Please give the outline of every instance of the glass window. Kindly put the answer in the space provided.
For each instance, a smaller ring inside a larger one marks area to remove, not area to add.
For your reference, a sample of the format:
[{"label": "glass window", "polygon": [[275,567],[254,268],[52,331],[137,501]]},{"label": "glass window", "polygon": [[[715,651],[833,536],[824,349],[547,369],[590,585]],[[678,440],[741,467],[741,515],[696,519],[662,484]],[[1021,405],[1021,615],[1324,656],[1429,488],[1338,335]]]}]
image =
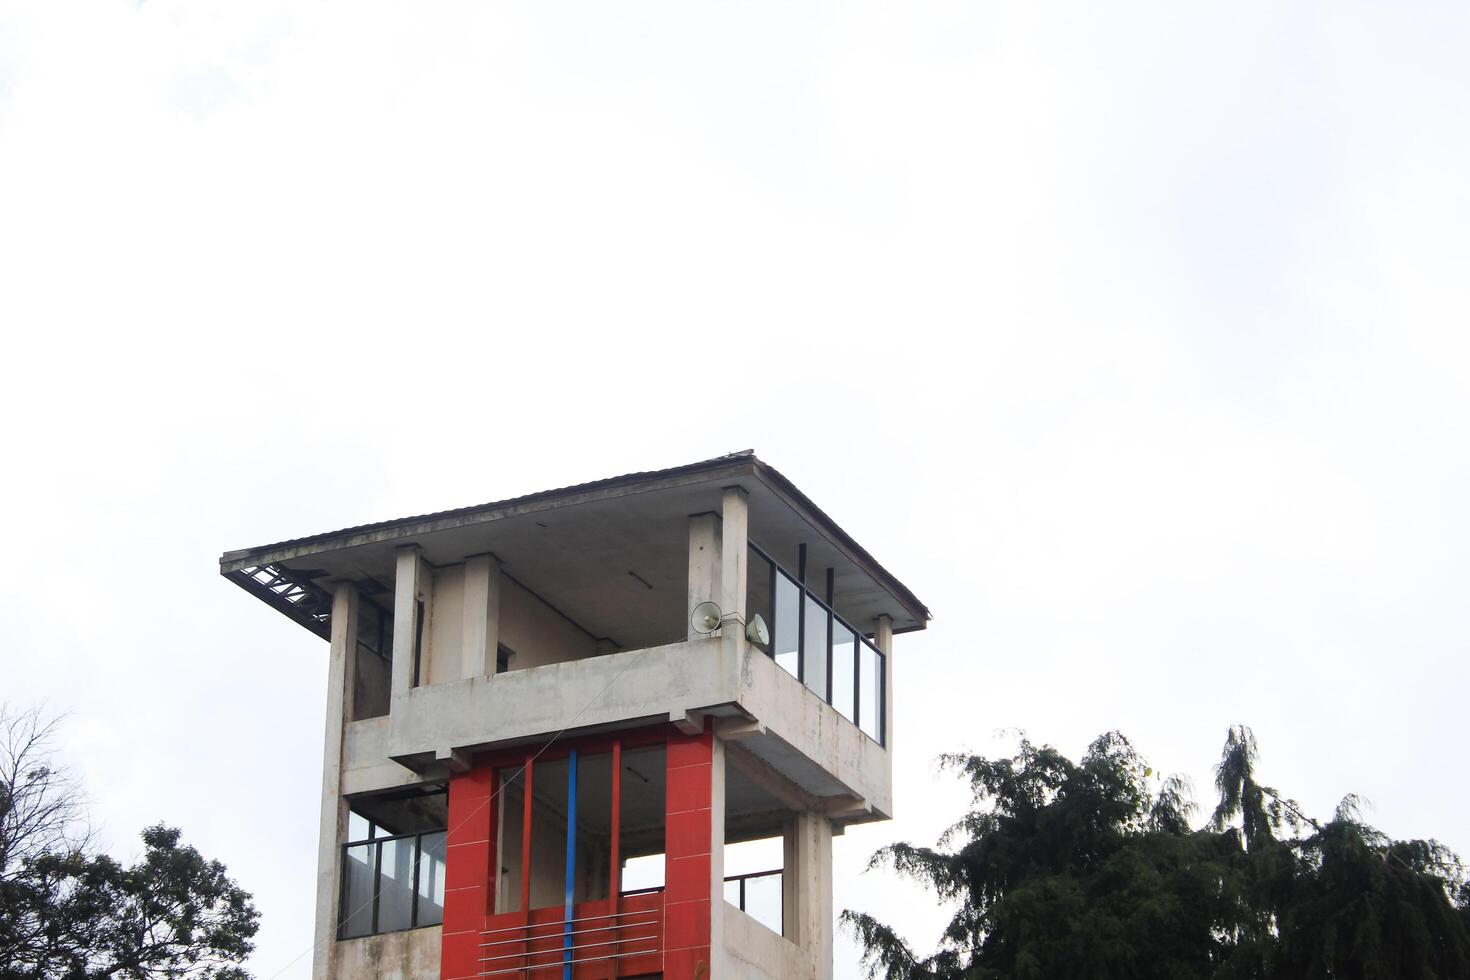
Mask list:
[{"label": "glass window", "polygon": [[364,844],[345,848],[344,875],[341,917],[341,935],[346,938],[370,935],[373,930],[373,902],[376,864],[375,859],[376,844]]},{"label": "glass window", "polygon": [[741,888],[741,879],[737,878],[727,879],[723,882],[724,891],[724,898],[726,902],[738,908],[742,907]]},{"label": "glass window", "polygon": [[834,618],[833,625],[832,669],[832,703],[834,708],[850,721],[855,720],[855,690],[857,635],[853,630]]},{"label": "glass window", "polygon": [[442,924],[445,886],[445,864],[446,832],[421,836],[417,875],[418,879],[416,919],[416,926]]},{"label": "glass window", "polygon": [[773,655],[776,661],[793,676],[799,676],[798,663],[801,591],[797,583],[782,572],[776,571],[775,615],[773,629]]},{"label": "glass window", "polygon": [[416,851],[414,837],[384,840],[380,845],[379,859],[380,865],[377,927],[377,932],[388,932],[410,928],[412,924],[413,876]]},{"label": "glass window", "polygon": [[883,655],[871,645],[865,642],[859,646],[859,691],[858,720],[860,729],[878,742],[883,742],[882,694],[884,678]]},{"label": "glass window", "polygon": [[828,678],[827,665],[828,643],[828,612],[813,596],[807,595],[805,599],[805,615],[802,627],[803,633],[801,656],[802,660],[802,677],[806,685],[824,700],[828,700]]},{"label": "glass window", "polygon": [[[747,622],[753,622],[757,614],[765,622],[768,632],[773,627],[772,598],[773,572],[771,562],[753,549],[750,549],[747,582],[746,612]],[[762,650],[768,653],[774,648],[768,643]]]}]

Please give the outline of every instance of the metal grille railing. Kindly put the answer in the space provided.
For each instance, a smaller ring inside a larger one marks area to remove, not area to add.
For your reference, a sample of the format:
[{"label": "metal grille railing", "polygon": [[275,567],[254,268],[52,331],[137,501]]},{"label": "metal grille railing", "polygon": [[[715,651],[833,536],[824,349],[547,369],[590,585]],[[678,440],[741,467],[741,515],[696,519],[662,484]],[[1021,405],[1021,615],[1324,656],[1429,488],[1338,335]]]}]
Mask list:
[{"label": "metal grille railing", "polygon": [[514,976],[529,977],[540,971],[551,971],[585,964],[614,962],[627,958],[658,953],[661,947],[662,904],[653,907],[602,914],[525,923],[482,932],[480,971],[481,977]]}]

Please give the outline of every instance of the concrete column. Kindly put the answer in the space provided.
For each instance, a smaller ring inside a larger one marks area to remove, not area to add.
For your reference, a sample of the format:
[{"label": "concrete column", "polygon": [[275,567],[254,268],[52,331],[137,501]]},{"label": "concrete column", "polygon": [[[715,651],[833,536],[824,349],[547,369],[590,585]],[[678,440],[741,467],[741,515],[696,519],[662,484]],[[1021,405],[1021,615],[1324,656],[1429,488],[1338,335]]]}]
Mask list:
[{"label": "concrete column", "polygon": [[724,741],[712,736],[711,773],[711,798],[709,850],[710,856],[709,894],[710,898],[710,949],[712,953],[725,950],[724,929],[724,868],[725,820],[726,758]]},{"label": "concrete column", "polygon": [[718,601],[725,616],[735,618],[720,632],[726,652],[737,658],[745,653],[747,642],[745,635],[748,561],[748,494],[743,488],[736,486],[724,488],[721,522],[720,547],[720,596]]},{"label": "concrete column", "polygon": [[833,980],[833,962],[832,827],[824,815],[802,811],[794,818],[791,839],[787,846],[788,862],[784,873],[794,880],[794,888],[783,893],[783,901],[794,897],[796,935],[789,938],[811,953],[815,963],[817,980]]},{"label": "concrete column", "polygon": [[324,747],[324,761],[319,833],[319,847],[312,975],[315,980],[327,978],[335,947],[338,897],[340,893],[338,846],[345,838],[348,811],[341,794],[341,776],[345,727],[349,723],[354,686],[355,654],[359,597],[352,583],[339,583],[333,592]]},{"label": "concrete column", "polygon": [[413,684],[415,666],[414,661],[419,631],[419,602],[423,598],[425,579],[418,547],[410,545],[398,548],[396,564],[393,643],[392,650],[391,700],[395,702],[407,696]]},{"label": "concrete column", "polygon": [[701,635],[694,630],[691,619],[693,608],[703,601],[721,602],[721,563],[720,550],[721,516],[713,513],[703,513],[690,516],[689,533],[688,597],[686,608],[686,621],[689,640],[699,639]]},{"label": "concrete column", "polygon": [[462,661],[461,678],[489,677],[495,674],[499,632],[500,576],[499,562],[490,554],[470,557],[465,561],[463,607]]},{"label": "concrete column", "polygon": [[783,922],[782,935],[798,947],[802,945],[801,901],[800,876],[797,872],[801,855],[798,839],[800,825],[799,816],[792,816],[783,827],[783,857],[782,900]]},{"label": "concrete column", "polygon": [[884,745],[887,750],[890,770],[890,786],[892,781],[891,775],[894,746],[894,706],[895,700],[893,650],[893,623],[891,618],[885,614],[877,617],[874,622],[874,640],[877,647],[884,655],[884,688],[885,692],[884,711]]}]

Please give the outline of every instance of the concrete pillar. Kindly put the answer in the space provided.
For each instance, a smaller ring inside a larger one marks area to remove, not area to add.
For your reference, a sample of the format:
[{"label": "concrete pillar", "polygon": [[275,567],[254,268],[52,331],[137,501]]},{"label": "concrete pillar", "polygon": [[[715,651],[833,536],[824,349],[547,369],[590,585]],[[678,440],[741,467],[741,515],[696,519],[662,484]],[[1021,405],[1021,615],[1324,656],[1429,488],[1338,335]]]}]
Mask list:
[{"label": "concrete pillar", "polygon": [[748,494],[743,488],[736,486],[724,488],[721,521],[720,546],[720,596],[717,600],[725,616],[734,618],[721,632],[726,652],[733,657],[742,656],[746,650],[747,642],[744,631],[748,613],[746,609],[748,560]]},{"label": "concrete pillar", "polygon": [[414,682],[415,657],[420,629],[419,608],[426,582],[418,547],[411,545],[398,548],[396,564],[391,686],[392,702],[406,697]]},{"label": "concrete pillar", "polygon": [[712,736],[711,747],[711,801],[709,843],[710,851],[710,871],[708,884],[710,900],[710,951],[724,950],[724,873],[723,854],[725,842],[725,814],[726,764],[725,741]]},{"label": "concrete pillar", "polygon": [[466,559],[464,577],[461,678],[489,677],[495,675],[499,632],[500,588],[500,567],[493,555],[476,555]]},{"label": "concrete pillar", "polygon": [[339,881],[338,845],[345,839],[348,811],[341,794],[341,776],[345,727],[349,720],[354,687],[355,655],[359,598],[357,590],[351,583],[339,583],[335,588],[332,606],[320,826],[312,974],[314,980],[325,980],[329,973],[331,956],[335,951]]},{"label": "concrete pillar", "polygon": [[694,630],[691,617],[693,609],[700,603],[706,601],[721,602],[721,561],[720,550],[721,516],[713,513],[703,513],[690,516],[689,533],[688,599],[686,607],[686,623],[688,627],[688,639],[692,641],[702,636]]},{"label": "concrete pillar", "polygon": [[890,771],[889,776],[890,786],[892,781],[892,763],[894,748],[894,705],[893,620],[885,614],[877,617],[874,622],[874,640],[877,647],[884,655],[884,745],[887,750]]},{"label": "concrete pillar", "polygon": [[792,838],[786,849],[790,858],[784,873],[794,879],[794,895],[790,892],[783,894],[783,902],[789,897],[795,898],[795,924],[798,935],[789,938],[811,953],[815,962],[817,980],[833,980],[833,936],[834,926],[832,886],[832,826],[824,815],[802,811],[794,818]]}]

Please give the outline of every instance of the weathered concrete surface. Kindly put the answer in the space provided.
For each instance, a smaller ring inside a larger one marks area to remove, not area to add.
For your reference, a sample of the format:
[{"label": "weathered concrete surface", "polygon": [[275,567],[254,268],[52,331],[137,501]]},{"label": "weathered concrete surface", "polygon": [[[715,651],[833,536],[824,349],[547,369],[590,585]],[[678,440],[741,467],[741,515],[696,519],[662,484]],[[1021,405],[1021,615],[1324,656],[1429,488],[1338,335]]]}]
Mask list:
[{"label": "weathered concrete surface", "polygon": [[407,771],[387,760],[426,758],[452,750],[470,752],[483,747],[573,730],[659,719],[677,720],[711,711],[759,721],[762,731],[741,740],[742,746],[816,798],[842,798],[844,819],[884,819],[891,811],[891,777],[888,753],[764,654],[748,645],[738,657],[730,656],[727,643],[717,636],[656,647],[409,689],[388,719],[369,719],[349,726],[343,763],[345,792],[362,792],[416,781]]},{"label": "weathered concrete surface", "polygon": [[334,942],[334,958],[328,980],[439,980],[442,928],[435,926]]},{"label": "weathered concrete surface", "polygon": [[719,909],[723,925],[723,943],[717,950],[713,976],[735,980],[818,980],[819,975],[813,950],[799,945],[776,933],[734,906],[721,900]]}]

